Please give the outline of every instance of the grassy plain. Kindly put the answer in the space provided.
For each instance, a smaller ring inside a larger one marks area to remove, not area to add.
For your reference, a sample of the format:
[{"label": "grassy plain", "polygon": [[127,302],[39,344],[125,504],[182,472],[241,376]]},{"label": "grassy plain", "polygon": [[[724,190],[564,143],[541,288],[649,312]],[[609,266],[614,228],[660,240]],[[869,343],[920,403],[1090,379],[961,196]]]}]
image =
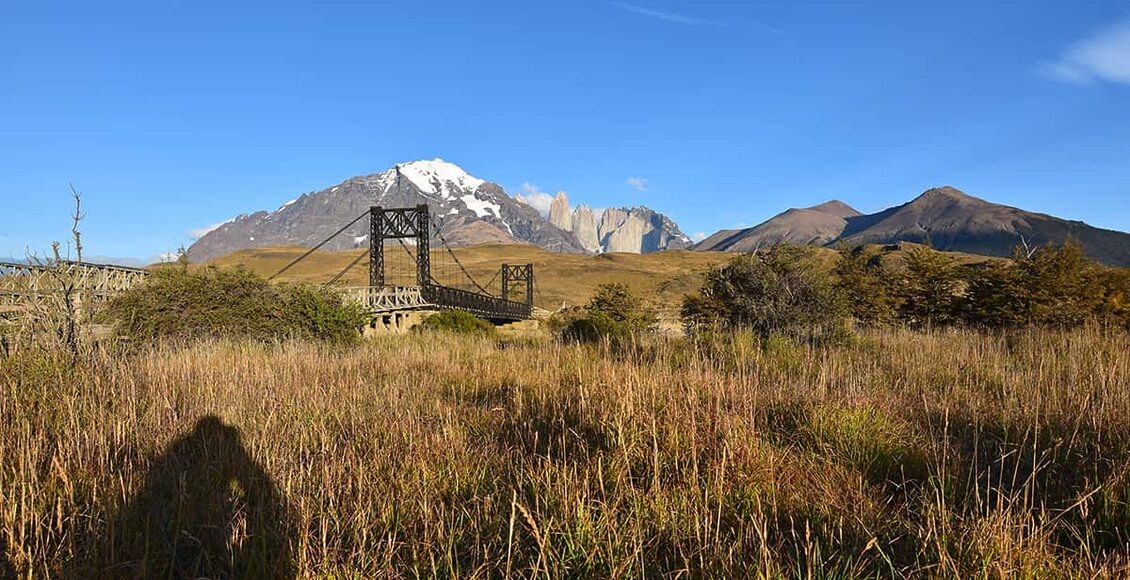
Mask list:
[{"label": "grassy plain", "polygon": [[379,339],[354,347],[209,343],[144,350],[124,358],[98,354],[70,371],[63,357],[25,352],[0,361],[0,540],[9,570],[40,577],[65,573],[80,577],[217,573],[319,577],[645,577],[659,574],[730,577],[1125,577],[1130,534],[1130,334],[1092,328],[1069,332],[1030,330],[994,335],[961,332],[865,332],[854,345],[820,349],[773,340],[761,344],[739,334],[698,344],[670,338],[622,349],[425,334]]},{"label": "grassy plain", "polygon": [[[602,283],[622,282],[663,309],[675,311],[683,295],[700,287],[704,272],[729,260],[734,255],[717,252],[669,251],[645,255],[633,254],[608,254],[593,256],[553,253],[530,245],[508,244],[453,248],[452,252],[480,284],[487,285],[504,262],[515,264],[534,263],[538,289],[534,304],[549,310],[555,310],[564,304],[571,306],[583,305]],[[273,275],[307,250],[299,247],[277,247],[241,251],[210,262],[221,267],[239,265],[262,275]],[[343,252],[317,252],[286,273],[282,278],[313,283],[325,283],[345,267],[364,250]],[[390,283],[413,283],[414,267],[406,253],[398,245],[389,243],[386,247],[386,266]],[[446,250],[432,249],[433,276],[444,283],[455,285],[462,277]],[[367,285],[367,258],[341,280],[341,285]],[[499,282],[496,278],[489,288],[499,293]]]},{"label": "grassy plain", "polygon": [[[737,254],[722,252],[669,251],[643,255],[619,253],[590,256],[549,252],[534,246],[521,244],[495,244],[453,248],[452,252],[478,282],[496,294],[500,294],[500,283],[496,276],[502,263],[520,264],[534,263],[537,282],[536,306],[549,310],[585,304],[601,284],[616,282],[624,283],[635,293],[657,307],[665,318],[674,318],[684,295],[695,292],[701,287],[705,273],[726,263]],[[299,247],[268,247],[240,251],[210,262],[221,267],[240,266],[264,276],[273,275],[308,249]],[[365,249],[337,252],[315,252],[279,278],[321,284],[330,280]],[[414,284],[415,269],[409,255],[396,243],[386,245],[386,270],[389,283]],[[468,284],[445,249],[432,248],[432,275],[442,283],[455,286]],[[339,283],[344,286],[366,286],[368,261],[365,257]],[[883,259],[897,265],[915,244],[905,243],[895,248],[880,248]],[[945,253],[958,264],[968,264],[994,259],[960,253]],[[818,248],[818,255],[831,268],[836,260],[837,252],[828,248]]]}]

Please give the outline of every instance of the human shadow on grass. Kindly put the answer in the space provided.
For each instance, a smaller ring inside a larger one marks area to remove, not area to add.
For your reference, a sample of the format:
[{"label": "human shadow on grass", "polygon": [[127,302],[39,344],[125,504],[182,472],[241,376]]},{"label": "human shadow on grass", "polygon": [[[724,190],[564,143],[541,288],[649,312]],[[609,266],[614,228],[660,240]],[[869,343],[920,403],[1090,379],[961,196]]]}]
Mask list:
[{"label": "human shadow on grass", "polygon": [[4,535],[0,535],[0,579],[16,578],[16,572],[10,560],[6,539]]},{"label": "human shadow on grass", "polygon": [[141,490],[108,525],[98,543],[93,561],[68,576],[151,578],[293,578],[296,574],[290,543],[294,535],[286,504],[265,470],[251,458],[241,442],[240,432],[212,415],[199,420],[191,433],[173,442],[152,465]]}]

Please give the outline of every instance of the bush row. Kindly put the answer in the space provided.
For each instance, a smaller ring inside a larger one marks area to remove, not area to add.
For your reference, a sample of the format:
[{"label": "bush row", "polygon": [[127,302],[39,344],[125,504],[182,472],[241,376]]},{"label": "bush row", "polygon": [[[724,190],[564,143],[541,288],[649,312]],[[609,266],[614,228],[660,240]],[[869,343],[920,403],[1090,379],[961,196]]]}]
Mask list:
[{"label": "bush row", "polygon": [[914,328],[960,325],[995,328],[1037,325],[1073,328],[1094,321],[1130,327],[1130,270],[1101,267],[1087,259],[1079,245],[1069,242],[1061,246],[1047,246],[1030,252],[1017,250],[1011,258],[962,265],[953,256],[921,246],[911,248],[896,260],[874,248],[840,248],[835,264],[829,268],[811,247],[783,246],[737,257],[721,269],[710,272],[700,293],[686,298],[682,308],[683,321],[691,331],[721,327],[750,329],[761,335],[780,334],[823,337],[843,332],[849,320],[868,326],[902,325]]},{"label": "bush row", "polygon": [[331,341],[346,341],[355,339],[366,320],[362,308],[331,289],[305,284],[275,284],[256,274],[240,269],[170,267],[154,271],[144,283],[115,298],[101,316],[104,322],[113,322],[120,333],[136,341],[152,341],[174,339],[221,338],[246,339],[266,341],[290,338],[307,338]]},{"label": "bush row", "polygon": [[[962,325],[987,329],[1038,325],[1070,328],[1096,321],[1130,328],[1130,270],[1103,267],[1088,260],[1079,246],[1071,242],[1030,251],[1017,250],[1012,257],[963,265],[953,256],[920,245],[889,255],[874,247],[840,248],[834,261],[814,247],[784,245],[736,257],[723,267],[709,272],[699,292],[683,299],[681,318],[689,334],[726,330],[750,331],[761,337],[782,336],[805,341],[840,341],[849,337],[852,325],[873,326],[895,325],[916,328]],[[587,306],[559,313],[551,321],[551,326],[563,339],[589,342],[609,338],[618,341],[655,330],[656,314],[622,284],[602,285]]]}]

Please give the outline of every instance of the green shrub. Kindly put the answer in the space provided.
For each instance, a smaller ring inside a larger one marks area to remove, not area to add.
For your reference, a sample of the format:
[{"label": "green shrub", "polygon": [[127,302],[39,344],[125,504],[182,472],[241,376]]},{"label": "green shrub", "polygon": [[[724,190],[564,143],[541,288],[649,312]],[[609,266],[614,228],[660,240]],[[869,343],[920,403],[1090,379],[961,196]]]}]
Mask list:
[{"label": "green shrub", "polygon": [[969,323],[983,326],[1000,327],[1034,324],[1075,328],[1094,318],[1125,325],[1130,318],[1126,297],[1130,295],[1130,275],[1126,269],[1104,269],[1088,260],[1079,245],[1069,240],[1064,245],[1042,247],[1033,252],[1016,251],[1010,261],[996,263],[983,268],[970,277],[967,295],[968,306],[967,317]]},{"label": "green shrub", "polygon": [[276,285],[253,273],[240,269],[223,269],[210,267],[202,269],[166,268],[153,272],[146,281],[114,299],[102,315],[103,319],[116,325],[119,332],[139,342],[167,339],[238,338],[267,341],[289,338],[306,338],[335,341],[350,340],[360,335],[358,330],[365,322],[364,310],[332,290],[306,285]]},{"label": "green shrub", "polygon": [[624,340],[630,337],[631,333],[625,324],[620,323],[601,313],[592,313],[586,316],[571,321],[562,331],[562,338],[571,342],[581,342],[596,343],[606,338],[616,341]]},{"label": "green shrub", "polygon": [[853,318],[860,323],[873,326],[889,324],[896,321],[899,301],[893,292],[890,284],[891,274],[877,253],[864,247],[850,248],[842,245],[838,250],[839,256],[834,272],[836,276],[835,287],[843,298]]},{"label": "green shrub", "polygon": [[563,316],[563,320],[555,324],[562,326],[561,337],[567,341],[588,342],[598,342],[606,338],[615,341],[623,341],[633,337],[654,333],[657,323],[657,316],[654,310],[648,306],[624,284],[612,283],[600,286],[583,311],[574,311]]},{"label": "green shrub", "polygon": [[1100,318],[1124,327],[1130,331],[1130,269],[1123,269],[1103,268],[1097,272],[1098,282],[1102,289],[1103,295],[1102,303],[1099,307]]},{"label": "green shrub", "polygon": [[915,247],[907,252],[905,265],[895,278],[894,294],[899,298],[899,317],[902,322],[914,327],[942,326],[960,322],[965,304],[964,295],[966,281],[953,258],[928,247]]},{"label": "green shrub", "polygon": [[367,321],[367,317],[360,306],[344,300],[339,293],[329,291],[323,288],[310,285],[295,285],[282,287],[286,306],[285,311],[288,318],[288,326],[298,332],[294,333],[301,336],[339,341],[348,340],[357,336],[357,329]]},{"label": "green shrub", "polygon": [[432,315],[425,319],[418,329],[429,331],[441,331],[462,334],[492,334],[496,332],[495,326],[488,321],[462,310],[447,310]]},{"label": "green shrub", "polygon": [[709,273],[700,293],[685,299],[682,308],[683,321],[689,331],[694,332],[716,328],[747,329],[764,338],[777,334],[796,338],[815,339],[843,335],[847,322],[846,309],[829,272],[816,261],[814,248],[784,245],[766,251],[739,256],[722,268]]}]

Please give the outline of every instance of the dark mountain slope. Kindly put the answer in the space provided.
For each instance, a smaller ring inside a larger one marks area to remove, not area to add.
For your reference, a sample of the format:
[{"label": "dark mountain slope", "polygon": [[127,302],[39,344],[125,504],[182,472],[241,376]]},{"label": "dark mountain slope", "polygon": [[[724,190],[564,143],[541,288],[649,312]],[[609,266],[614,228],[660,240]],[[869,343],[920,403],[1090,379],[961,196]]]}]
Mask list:
[{"label": "dark mountain slope", "polygon": [[941,250],[996,256],[1009,256],[1014,247],[1025,241],[1030,245],[1060,244],[1069,238],[1076,240],[1093,259],[1111,265],[1130,266],[1130,234],[1096,228],[1081,222],[1067,220],[997,204],[969,195],[951,187],[944,187],[929,190],[910,202],[872,215],[848,218],[848,224],[839,240],[851,245],[872,244],[889,244],[901,241],[928,243]]},{"label": "dark mountain slope", "polygon": [[836,199],[810,208],[796,208],[790,209],[754,227],[740,230],[723,230],[698,243],[693,249],[707,251],[725,251],[746,252],[783,243],[823,245],[838,238],[848,224],[847,219],[861,215],[856,210]]}]

